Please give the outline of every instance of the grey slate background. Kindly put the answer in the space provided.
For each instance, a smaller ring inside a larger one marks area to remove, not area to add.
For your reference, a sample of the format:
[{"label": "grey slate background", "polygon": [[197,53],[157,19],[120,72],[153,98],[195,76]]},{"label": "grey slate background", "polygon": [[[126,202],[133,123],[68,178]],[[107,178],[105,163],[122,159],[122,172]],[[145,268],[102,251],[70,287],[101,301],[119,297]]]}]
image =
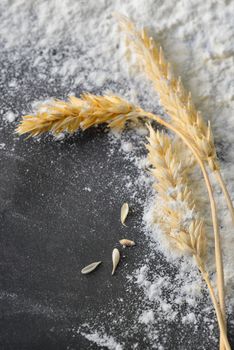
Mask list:
[{"label": "grey slate background", "polygon": [[[112,322],[115,315],[107,315],[105,308],[107,302],[116,305],[116,316],[121,308],[125,308],[126,326],[131,324],[140,301],[134,294],[138,290],[126,291],[126,276],[124,270],[127,263],[128,273],[136,266],[140,254],[148,254],[142,246],[140,253],[137,248],[132,250],[121,264],[114,278],[110,278],[110,256],[114,245],[125,232],[119,223],[119,210],[126,196],[121,181],[123,171],[136,172],[135,168],[116,153],[112,159],[108,154],[107,136],[102,129],[88,131],[84,134],[78,133],[60,142],[53,141],[51,137],[42,138],[40,142],[18,138],[14,133],[15,123],[9,125],[1,119],[0,143],[6,143],[6,148],[0,151],[0,327],[0,348],[4,350],[97,349],[96,345],[88,341],[75,331],[91,315],[100,316],[100,323],[107,325]],[[67,47],[56,48],[48,52],[33,52],[29,57],[26,50],[34,50],[29,47],[19,52],[5,52],[1,53],[0,66],[2,72],[7,73],[0,76],[0,108],[3,114],[10,109],[18,115],[29,110],[31,101],[46,98],[50,96],[65,97],[69,91],[69,82],[66,86],[58,79],[52,80],[48,85],[50,61],[55,59],[59,49],[61,59],[70,53]],[[169,334],[166,349],[214,349],[217,345],[205,337],[203,324],[200,325],[202,337],[193,334],[193,328],[189,325],[184,331],[182,325],[175,324]],[[125,337],[126,349],[131,349],[135,342],[139,341],[139,349],[150,349],[142,328]],[[133,228],[130,235],[139,243],[143,241],[141,230],[136,228],[141,219],[141,207],[129,219],[129,223]],[[104,265],[91,276],[81,276],[80,269],[90,261],[100,260],[100,255]],[[43,81],[38,76],[38,72],[33,67],[33,58],[38,55],[45,56],[47,75]],[[166,262],[159,256],[152,263],[152,271],[159,263],[167,269]],[[126,307],[127,301],[133,297],[137,299],[132,309]],[[17,80],[17,86],[11,88],[8,84],[13,78]],[[82,189],[90,184],[93,189],[90,193]],[[119,303],[120,296],[126,301],[125,306]],[[232,328],[230,336],[234,345],[234,333]],[[127,334],[127,329],[119,329],[119,333]],[[81,92],[76,90],[77,96]],[[145,195],[143,189],[141,195]],[[202,303],[197,307],[203,307]]]}]

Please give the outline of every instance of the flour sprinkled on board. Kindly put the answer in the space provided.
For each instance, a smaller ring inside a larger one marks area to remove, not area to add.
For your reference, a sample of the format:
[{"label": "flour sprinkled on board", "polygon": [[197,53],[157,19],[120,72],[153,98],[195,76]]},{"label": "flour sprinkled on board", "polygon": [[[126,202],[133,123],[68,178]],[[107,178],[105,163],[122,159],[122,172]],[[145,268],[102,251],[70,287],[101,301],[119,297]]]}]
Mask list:
[{"label": "flour sprinkled on board", "polygon": [[[233,88],[233,55],[234,23],[232,19],[233,2],[224,0],[207,2],[201,0],[183,1],[128,0],[104,1],[44,0],[40,1],[4,0],[0,4],[0,18],[1,46],[5,60],[9,62],[9,66],[1,66],[2,87],[5,88],[0,113],[5,127],[13,127],[16,117],[29,112],[40,101],[53,97],[62,97],[87,91],[99,94],[109,91],[119,94],[150,111],[162,113],[157,95],[141,75],[136,74],[135,66],[128,68],[124,56],[126,51],[116,22],[112,15],[114,11],[126,14],[139,24],[148,26],[152,34],[162,45],[169,60],[174,63],[176,72],[181,75],[186,87],[191,90],[195,101],[207,119],[211,119],[224,176],[234,199],[234,145]],[[153,181],[149,173],[144,145],[147,130],[142,127],[136,130],[121,134],[111,132],[108,137],[109,147],[109,159],[121,154],[127,162],[121,173],[122,190],[137,218],[133,225],[141,229],[142,234],[137,245],[139,260],[135,266],[125,265],[127,297],[127,304],[120,294],[114,302],[108,300],[100,315],[93,315],[91,307],[87,316],[88,327],[79,331],[85,338],[100,347],[119,350],[124,349],[125,339],[130,338],[133,344],[133,349],[139,349],[138,329],[143,328],[145,348],[150,349],[156,348],[160,350],[168,348],[167,340],[175,329],[189,345],[189,340],[180,325],[200,335],[199,323],[204,330],[204,339],[217,346],[217,333],[213,309],[200,276],[191,259],[183,258],[171,249],[155,219],[154,198],[156,194],[151,188]],[[223,243],[226,286],[230,315],[234,304],[234,275],[233,256],[234,238],[225,204],[219,190],[215,188],[218,201],[221,208],[220,223]],[[208,260],[209,269],[214,272],[214,262],[212,258]],[[88,185],[82,189],[89,194],[95,190]],[[55,140],[62,143],[65,135],[60,133]],[[19,101],[12,112],[12,100]],[[1,151],[5,151],[6,143],[0,143]],[[27,74],[25,71],[25,64],[30,68]],[[164,269],[165,261],[168,266],[168,271]],[[177,346],[181,348],[181,344],[177,338]],[[32,92],[39,86],[36,95]],[[106,319],[108,314],[113,322]],[[134,169],[132,174],[128,168]]]},{"label": "flour sprinkled on board", "polygon": [[113,350],[123,350],[123,348],[121,344],[117,343],[113,337],[106,334],[101,334],[96,331],[92,332],[94,333],[89,333],[81,332],[82,335],[87,339],[92,342],[96,343],[98,346],[108,348],[106,349]]},{"label": "flour sprinkled on board", "polygon": [[10,123],[14,122],[16,118],[16,116],[13,112],[9,111],[3,116],[4,120],[5,120]]}]

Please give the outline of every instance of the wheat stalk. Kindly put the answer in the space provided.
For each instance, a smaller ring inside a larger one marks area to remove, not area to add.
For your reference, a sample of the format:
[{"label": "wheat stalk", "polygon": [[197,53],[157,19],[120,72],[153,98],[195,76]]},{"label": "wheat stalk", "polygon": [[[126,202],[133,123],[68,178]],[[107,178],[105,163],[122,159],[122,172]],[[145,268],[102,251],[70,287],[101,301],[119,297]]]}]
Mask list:
[{"label": "wheat stalk", "polygon": [[[143,70],[152,82],[160,97],[160,100],[167,113],[172,119],[171,123],[189,142],[201,161],[206,162],[215,174],[224,194],[234,224],[234,211],[231,199],[221,175],[217,158],[210,122],[206,124],[203,119],[200,112],[196,110],[191,98],[191,93],[186,91],[183,86],[180,78],[174,77],[170,64],[166,61],[161,47],[158,47],[152,38],[148,36],[146,30],[138,31],[135,27],[133,23],[123,16],[118,16],[119,21],[122,28],[127,34],[128,39],[128,43],[136,53]],[[216,246],[216,257],[217,275],[219,294],[219,298],[224,319],[225,319],[225,309],[224,286],[223,267],[218,225],[215,204],[210,203],[213,208],[213,213],[212,213]],[[222,348],[222,344],[219,346]]]},{"label": "wheat stalk", "polygon": [[68,102],[57,100],[41,105],[37,111],[36,115],[24,116],[16,130],[17,133],[22,134],[29,133],[29,136],[37,136],[44,132],[48,132],[59,133],[63,131],[73,132],[80,128],[84,129],[102,123],[108,123],[108,127],[123,127],[127,120],[132,120],[137,121],[138,118],[148,118],[154,120],[174,132],[188,147],[199,164],[201,168],[206,184],[210,200],[215,239],[215,246],[217,274],[219,278],[218,288],[220,295],[223,295],[223,274],[220,239],[219,235],[215,203],[211,185],[205,168],[203,162],[199,157],[195,149],[183,134],[177,128],[151,113],[145,111],[139,107],[131,104],[117,96],[98,96],[87,94],[82,94],[81,98],[71,97]]},{"label": "wheat stalk", "polygon": [[[100,103],[96,108],[99,110],[102,104],[102,113],[103,117],[102,122],[105,122],[112,126],[112,121],[119,121],[119,117],[121,116],[121,122],[120,126],[123,127],[126,121],[132,118],[135,122],[139,118],[148,118],[157,122],[175,133],[189,149],[200,166],[202,172],[204,177],[208,192],[214,229],[217,275],[222,276],[222,267],[221,250],[216,247],[220,247],[220,239],[219,235],[216,211],[216,206],[212,189],[208,175],[202,159],[198,156],[196,149],[184,135],[183,133],[174,126],[157,116],[138,107],[131,105],[131,109],[125,108],[125,110],[121,107],[121,115],[117,114],[117,109],[120,113],[120,109],[116,108],[116,101],[120,102],[122,106],[129,106],[129,103],[115,96],[108,96],[108,110],[106,112],[104,106],[101,102],[105,100],[107,96],[97,96],[91,95],[94,100],[99,99]],[[16,131],[20,134],[29,133],[29,136],[36,136],[43,132],[49,131],[56,132],[66,131],[73,132],[78,128],[82,127],[83,119],[76,124],[69,124],[71,121],[75,122],[76,118],[80,118],[80,113],[81,107],[76,106],[77,110],[73,112],[73,120],[71,117],[71,111],[67,112],[69,103],[56,100],[55,103],[58,102],[59,107],[62,106],[59,110],[59,114],[54,107],[54,103],[40,107],[39,110],[35,116],[24,117]],[[96,125],[97,123],[101,123],[101,119],[96,119],[96,123],[93,119],[92,123],[88,123],[89,126]],[[184,166],[184,171],[187,171],[186,165],[189,165],[190,161],[183,162]],[[57,129],[57,125],[58,119],[62,125],[62,129]],[[74,98],[77,100],[77,104],[82,103],[83,99]],[[90,110],[93,114],[92,116],[96,115],[94,107]],[[48,113],[48,107],[51,107],[53,113]],[[54,124],[54,118],[51,118],[54,114],[57,118]],[[85,118],[89,119],[89,114],[87,111]],[[40,119],[41,117],[43,119],[42,123],[43,127],[42,129]],[[220,284],[217,285],[220,292]],[[110,101],[114,101],[113,106]],[[83,94],[82,96],[87,96],[87,94]],[[28,117],[30,121],[28,126]],[[42,114],[46,111],[46,115]],[[123,114],[124,110],[126,115]],[[88,127],[86,123],[86,128]]]},{"label": "wheat stalk", "polygon": [[234,224],[234,208],[229,194],[220,172],[220,168],[217,156],[212,132],[210,122],[206,124],[200,112],[196,110],[191,97],[191,93],[186,91],[183,85],[180,77],[174,77],[170,64],[165,60],[162,48],[156,44],[152,37],[149,37],[145,29],[138,31],[132,22],[123,16],[117,15],[122,29],[127,33],[128,39],[127,44],[131,46],[139,58],[139,63],[141,67],[153,84],[160,97],[160,101],[168,115],[172,118],[172,122],[193,144],[197,151],[201,159],[205,160],[208,164],[211,170],[214,172],[224,195]]},{"label": "wheat stalk", "polygon": [[157,214],[160,218],[160,224],[163,230],[177,247],[181,251],[193,256],[205,282],[209,290],[210,294],[216,313],[221,335],[226,349],[231,349],[227,337],[225,323],[223,319],[220,307],[215,296],[214,290],[210,281],[209,275],[205,266],[206,244],[206,237],[203,222],[196,210],[195,202],[191,191],[188,186],[188,180],[185,171],[177,154],[173,148],[169,137],[163,133],[155,132],[152,127],[148,125],[150,133],[149,137],[147,138],[149,142],[146,146],[149,152],[148,157],[152,167],[152,174],[157,181],[154,186],[158,192],[160,200],[159,210]]},{"label": "wheat stalk", "polygon": [[15,132],[19,134],[23,134],[27,133],[31,136],[36,136],[49,131],[56,134],[66,131],[70,133],[73,133],[79,129],[85,130],[90,127],[105,123],[111,128],[115,128],[120,129],[124,127],[127,121],[137,122],[139,115],[140,109],[132,104],[117,96],[110,95],[98,96],[85,93],[87,94],[82,94],[80,98],[73,96],[69,97],[68,101],[57,100],[53,100],[48,103],[45,103],[39,106],[35,115],[29,115],[23,116],[21,121]]}]

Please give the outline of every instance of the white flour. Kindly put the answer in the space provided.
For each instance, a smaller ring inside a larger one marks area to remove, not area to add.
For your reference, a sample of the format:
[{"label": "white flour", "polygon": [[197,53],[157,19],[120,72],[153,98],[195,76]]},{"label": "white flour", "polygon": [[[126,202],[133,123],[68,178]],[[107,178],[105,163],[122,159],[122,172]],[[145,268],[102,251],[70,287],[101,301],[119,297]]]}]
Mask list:
[{"label": "white flour", "polygon": [[14,113],[10,111],[6,113],[3,117],[7,122],[11,123],[15,121],[16,117]]},{"label": "white flour", "polygon": [[113,337],[111,336],[107,336],[106,334],[102,335],[96,331],[92,333],[88,333],[82,332],[80,333],[87,339],[92,342],[96,343],[98,346],[108,348],[106,349],[113,350],[123,350],[123,348],[121,344],[117,343]]},{"label": "white flour", "polygon": [[[128,15],[140,25],[147,25],[152,33],[164,48],[168,59],[174,64],[176,72],[181,75],[186,87],[191,90],[195,102],[206,118],[211,120],[221,160],[222,171],[234,200],[234,117],[233,112],[234,90],[233,86],[234,24],[233,18],[234,2],[225,0],[213,1],[194,0],[190,1],[120,0],[115,1],[105,0],[96,1],[56,0],[27,1],[21,0],[2,0],[0,4],[0,20],[1,48],[12,53],[11,58],[16,68],[22,52],[27,56],[32,55],[32,66],[42,80],[52,84],[58,77],[68,87],[71,94],[78,86],[83,90],[103,93],[111,86],[112,90],[152,111],[161,111],[157,95],[143,77],[134,74],[134,69],[128,69],[124,57],[124,49],[116,22],[111,15],[115,11]],[[140,325],[144,325],[150,346],[157,343],[157,349],[163,349],[164,341],[159,337],[168,333],[168,329],[163,329],[158,333],[153,331],[155,322],[175,320],[198,327],[200,319],[206,323],[210,340],[214,336],[213,329],[214,317],[211,304],[207,295],[207,309],[197,313],[197,304],[204,295],[204,286],[193,262],[173,255],[159,229],[152,221],[154,193],[151,189],[152,178],[145,171],[147,164],[145,156],[139,155],[139,150],[143,148],[145,129],[140,129],[137,136],[122,136],[118,139],[110,135],[110,156],[118,151],[138,168],[138,177],[133,177],[126,174],[123,179],[127,196],[136,204],[144,206],[144,217],[141,230],[146,234],[146,244],[149,250],[146,257],[143,256],[139,266],[129,278],[129,289],[134,284],[142,293],[141,305],[136,321],[132,325],[132,332]],[[234,245],[234,235],[230,228],[230,219],[222,196],[217,188],[217,200],[221,210],[220,217],[223,239],[225,274],[229,309],[234,303],[234,266],[232,253]],[[97,330],[91,333],[82,333],[86,338],[100,346],[105,346],[110,349],[123,349],[118,340],[104,334],[100,335]],[[155,271],[153,275],[150,257],[154,258],[158,254],[167,260],[176,271],[170,278],[167,272]],[[1,115],[7,122],[14,122],[17,111],[12,112],[8,109],[1,109]],[[16,89],[20,86],[15,76],[8,83],[9,89]],[[69,48],[69,55],[63,57],[59,50],[59,44]],[[137,195],[145,187],[146,201]],[[214,261],[208,260],[210,269],[214,271]],[[4,79],[8,72],[3,69],[1,73]],[[90,188],[86,186],[85,191],[90,192]],[[43,57],[38,53],[43,49]],[[1,143],[0,148],[6,147]],[[61,135],[58,140],[65,136]]]}]

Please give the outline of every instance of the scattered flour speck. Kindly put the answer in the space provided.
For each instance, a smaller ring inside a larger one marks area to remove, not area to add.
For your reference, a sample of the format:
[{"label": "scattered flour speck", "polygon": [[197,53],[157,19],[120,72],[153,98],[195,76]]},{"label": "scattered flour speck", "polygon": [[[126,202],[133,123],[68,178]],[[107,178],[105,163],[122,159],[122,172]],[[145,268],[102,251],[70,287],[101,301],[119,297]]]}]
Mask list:
[{"label": "scattered flour speck", "polygon": [[8,111],[3,117],[7,122],[11,123],[15,121],[16,117],[16,116],[12,111]]},{"label": "scattered flour speck", "polygon": [[152,310],[146,310],[146,312],[145,310],[139,318],[139,322],[142,323],[146,324],[154,322],[154,314]]},{"label": "scattered flour speck", "polygon": [[84,187],[84,191],[91,192],[91,188],[89,187]]},{"label": "scattered flour speck", "polygon": [[105,347],[110,350],[123,350],[123,348],[121,344],[117,343],[113,337],[106,334],[101,334],[96,331],[92,332],[94,333],[89,333],[81,332],[81,333],[84,337],[90,341],[95,343],[99,346],[101,347]]}]

